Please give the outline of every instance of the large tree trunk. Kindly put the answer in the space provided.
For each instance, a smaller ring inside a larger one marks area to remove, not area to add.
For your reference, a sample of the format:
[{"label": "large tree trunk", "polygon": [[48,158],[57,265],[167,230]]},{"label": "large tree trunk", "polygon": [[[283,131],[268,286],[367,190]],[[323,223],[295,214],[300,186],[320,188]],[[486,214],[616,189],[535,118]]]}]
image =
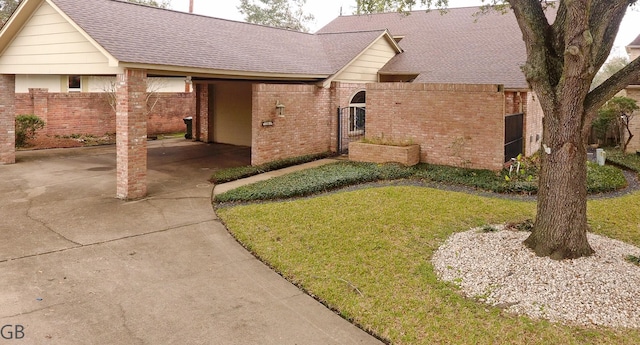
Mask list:
[{"label": "large tree trunk", "polygon": [[551,116],[546,116],[544,120],[544,140],[545,146],[541,153],[541,170],[539,176],[539,190],[537,206],[537,216],[532,233],[524,242],[529,248],[533,249],[538,256],[547,256],[556,260],[577,258],[595,253],[587,241],[587,190],[586,147],[580,121],[581,116],[571,113],[575,104],[571,101],[567,102],[566,98],[560,101],[566,103],[553,110]]}]

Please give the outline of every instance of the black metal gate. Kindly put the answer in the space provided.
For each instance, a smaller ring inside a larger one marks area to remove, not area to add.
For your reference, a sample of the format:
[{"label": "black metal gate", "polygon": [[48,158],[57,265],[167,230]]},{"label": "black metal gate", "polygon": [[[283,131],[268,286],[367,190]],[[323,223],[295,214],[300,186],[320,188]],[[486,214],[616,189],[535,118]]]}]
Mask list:
[{"label": "black metal gate", "polygon": [[365,116],[366,112],[364,107],[345,107],[338,109],[338,151],[340,154],[344,154],[348,153],[349,142],[353,141],[357,141],[365,137]]},{"label": "black metal gate", "polygon": [[513,114],[505,117],[505,137],[504,158],[505,162],[507,162],[514,158],[523,153],[523,134],[524,124],[523,120],[524,118],[523,114]]}]

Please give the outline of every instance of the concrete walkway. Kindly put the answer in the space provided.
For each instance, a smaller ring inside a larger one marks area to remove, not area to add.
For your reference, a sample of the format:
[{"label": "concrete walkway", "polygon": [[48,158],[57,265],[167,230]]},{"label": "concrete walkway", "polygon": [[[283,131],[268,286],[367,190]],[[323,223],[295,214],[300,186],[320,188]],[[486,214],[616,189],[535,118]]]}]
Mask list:
[{"label": "concrete walkway", "polygon": [[294,172],[309,169],[336,162],[336,159],[323,159],[290,167],[282,169],[266,172],[261,174],[245,178],[226,183],[216,185],[212,194],[217,195],[239,187],[261,181],[267,180],[274,177],[280,176]]},{"label": "concrete walkway", "polygon": [[115,147],[18,152],[18,164],[0,167],[0,325],[19,325],[20,344],[380,344],[380,342],[336,315],[273,272],[242,248],[215,217],[210,201],[211,185],[206,182],[212,168],[243,164],[248,160],[248,150],[231,146],[208,145],[180,140],[149,142],[149,197],[143,200],[127,202],[115,199]]}]

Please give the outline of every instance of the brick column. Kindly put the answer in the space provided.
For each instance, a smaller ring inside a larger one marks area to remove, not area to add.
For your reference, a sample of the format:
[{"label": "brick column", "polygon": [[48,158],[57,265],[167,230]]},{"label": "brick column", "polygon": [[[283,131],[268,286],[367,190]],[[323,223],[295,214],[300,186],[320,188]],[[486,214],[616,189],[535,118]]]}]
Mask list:
[{"label": "brick column", "polygon": [[[48,88],[29,88],[28,90],[33,102],[33,114],[39,117],[46,122],[48,122]],[[45,129],[46,132],[46,126]]]},{"label": "brick column", "polygon": [[194,118],[193,136],[194,140],[200,140],[198,141],[208,142],[210,141],[209,134],[209,84],[196,84],[196,96],[197,100],[196,115]]},{"label": "brick column", "polygon": [[0,75],[0,164],[11,164],[15,163],[15,75]]},{"label": "brick column", "polygon": [[124,73],[117,76],[116,101],[116,138],[117,160],[117,197],[123,199],[136,199],[144,197],[147,192],[147,123],[145,98],[147,86],[147,76],[145,70],[139,70],[125,69]]}]

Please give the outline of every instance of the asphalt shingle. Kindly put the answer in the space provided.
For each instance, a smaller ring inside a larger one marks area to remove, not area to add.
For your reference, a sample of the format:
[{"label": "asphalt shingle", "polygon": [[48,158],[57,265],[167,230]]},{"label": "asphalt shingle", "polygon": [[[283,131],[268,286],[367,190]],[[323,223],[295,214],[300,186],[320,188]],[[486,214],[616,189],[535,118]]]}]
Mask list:
[{"label": "asphalt shingle", "polygon": [[262,73],[317,75],[329,75],[337,71],[325,53],[324,41],[311,34],[203,16],[134,4],[117,0],[51,0],[77,24],[113,56],[123,62]]},{"label": "asphalt shingle", "polygon": [[476,6],[467,8],[452,8],[443,14],[438,11],[414,11],[409,14],[395,13],[343,16],[337,18],[317,32],[321,34],[347,32],[358,30],[388,29],[393,36],[405,36],[399,44],[405,52],[396,56],[381,71],[388,73],[420,73],[414,82],[448,83],[504,84],[506,88],[521,89],[529,88],[520,67],[526,62],[526,53],[521,33],[514,16],[510,14],[491,13],[475,16],[479,10]]}]

